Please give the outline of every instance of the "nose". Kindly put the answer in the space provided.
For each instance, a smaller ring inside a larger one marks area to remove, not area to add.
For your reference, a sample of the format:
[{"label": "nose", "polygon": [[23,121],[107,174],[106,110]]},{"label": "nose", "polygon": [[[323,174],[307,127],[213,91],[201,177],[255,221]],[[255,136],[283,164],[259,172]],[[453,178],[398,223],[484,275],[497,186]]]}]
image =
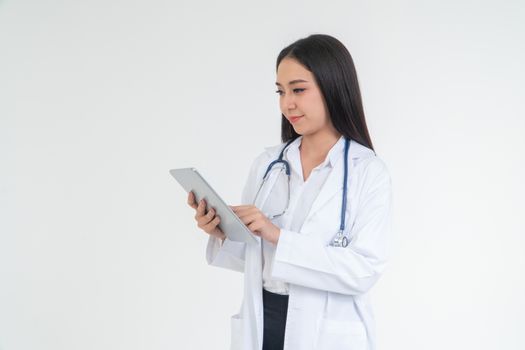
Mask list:
[{"label": "nose", "polygon": [[295,99],[293,95],[288,94],[284,96],[282,100],[283,107],[290,111],[295,109],[296,107]]}]

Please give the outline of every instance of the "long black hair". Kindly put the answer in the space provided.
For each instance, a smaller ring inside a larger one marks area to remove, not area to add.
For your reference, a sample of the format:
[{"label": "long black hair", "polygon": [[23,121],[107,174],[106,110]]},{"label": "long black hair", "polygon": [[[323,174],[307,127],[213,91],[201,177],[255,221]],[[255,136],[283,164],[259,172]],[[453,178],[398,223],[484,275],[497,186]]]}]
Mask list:
[{"label": "long black hair", "polygon": [[[281,50],[277,58],[276,71],[283,58],[291,58],[296,60],[312,73],[325,100],[331,121],[335,129],[346,138],[351,139],[373,150],[373,146],[367,128],[357,76],[352,57],[346,47],[337,39],[329,35],[321,34],[313,34],[307,37],[298,40]],[[281,136],[282,142],[287,142],[300,136],[293,128],[289,121],[281,114],[282,118],[281,129]]]}]

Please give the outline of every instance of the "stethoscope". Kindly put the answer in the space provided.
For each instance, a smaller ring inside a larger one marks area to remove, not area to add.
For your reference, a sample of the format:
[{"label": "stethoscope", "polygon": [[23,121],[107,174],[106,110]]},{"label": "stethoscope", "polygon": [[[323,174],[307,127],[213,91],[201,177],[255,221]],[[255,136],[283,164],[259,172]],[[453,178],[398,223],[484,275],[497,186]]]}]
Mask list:
[{"label": "stethoscope", "polygon": [[[330,245],[336,247],[347,247],[349,242],[348,238],[344,235],[347,192],[348,162],[348,152],[350,145],[349,139],[345,138],[344,168],[343,190],[341,214],[340,228]],[[288,181],[288,200],[285,208],[281,213],[267,216],[270,220],[284,214],[288,208],[290,200],[290,165],[283,157],[284,152],[287,148],[295,139],[289,141],[281,151],[278,159],[271,162],[267,168],[260,186],[255,196],[255,202],[260,191],[264,185],[267,179],[267,176],[274,165],[281,163],[284,165]]]}]

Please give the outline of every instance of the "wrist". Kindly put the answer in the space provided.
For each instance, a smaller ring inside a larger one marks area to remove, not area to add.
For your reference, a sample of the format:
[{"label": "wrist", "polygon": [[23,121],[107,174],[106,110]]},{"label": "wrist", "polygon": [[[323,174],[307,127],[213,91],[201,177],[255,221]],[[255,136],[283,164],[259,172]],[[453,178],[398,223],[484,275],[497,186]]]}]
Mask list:
[{"label": "wrist", "polygon": [[274,243],[276,246],[277,244],[278,243],[281,231],[280,227],[279,229],[278,227],[275,234]]}]

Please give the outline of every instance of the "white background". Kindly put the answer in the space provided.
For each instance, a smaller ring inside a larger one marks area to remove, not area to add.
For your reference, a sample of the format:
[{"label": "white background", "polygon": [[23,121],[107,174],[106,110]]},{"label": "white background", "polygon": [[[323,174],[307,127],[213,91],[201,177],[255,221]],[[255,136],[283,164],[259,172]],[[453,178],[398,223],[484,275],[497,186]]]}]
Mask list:
[{"label": "white background", "polygon": [[227,2],[98,0],[86,1],[1,1],[0,6],[0,350],[141,349],[227,349],[229,342],[229,318],[241,306],[242,274],[205,264],[206,235],[197,228],[184,191],[168,172],[170,168],[195,166],[231,205],[237,205],[252,161],[267,146],[280,143],[280,115],[275,85],[275,60],[280,50],[295,40],[317,32],[333,35],[345,44],[353,56],[358,73],[369,128],[376,151],[389,167],[394,187],[394,247],[389,267],[372,292],[377,323],[379,350],[396,349],[525,349],[525,204],[525,106],[525,4],[520,1],[425,1]]}]

